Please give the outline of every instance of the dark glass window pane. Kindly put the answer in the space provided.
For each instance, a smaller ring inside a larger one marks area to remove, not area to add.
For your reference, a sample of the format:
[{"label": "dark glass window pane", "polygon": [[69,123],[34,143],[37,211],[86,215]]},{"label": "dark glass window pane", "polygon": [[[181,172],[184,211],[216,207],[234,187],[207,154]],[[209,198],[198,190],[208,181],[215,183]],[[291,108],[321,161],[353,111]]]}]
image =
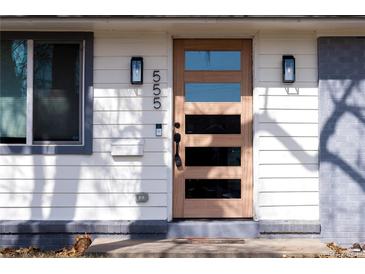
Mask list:
[{"label": "dark glass window pane", "polygon": [[241,198],[241,179],[185,179],[185,198],[190,199],[215,199],[219,198],[224,199],[237,199]]},{"label": "dark glass window pane", "polygon": [[185,83],[185,101],[188,102],[240,102],[241,97],[240,96],[240,83]]},{"label": "dark glass window pane", "polygon": [[33,129],[34,141],[65,141],[78,142],[81,140],[80,131],[80,95],[81,91],[80,80],[80,44],[63,44],[40,42],[36,42],[34,46],[34,78]]},{"label": "dark glass window pane", "polygon": [[185,147],[185,165],[188,166],[241,166],[241,151],[240,147]]},{"label": "dark glass window pane", "polygon": [[186,129],[186,134],[241,134],[240,115],[186,115],[185,118]]},{"label": "dark glass window pane", "polygon": [[185,69],[188,70],[240,70],[240,51],[185,51]]},{"label": "dark glass window pane", "polygon": [[0,143],[26,143],[26,112],[27,90],[27,42],[23,40],[2,40],[0,43]]}]

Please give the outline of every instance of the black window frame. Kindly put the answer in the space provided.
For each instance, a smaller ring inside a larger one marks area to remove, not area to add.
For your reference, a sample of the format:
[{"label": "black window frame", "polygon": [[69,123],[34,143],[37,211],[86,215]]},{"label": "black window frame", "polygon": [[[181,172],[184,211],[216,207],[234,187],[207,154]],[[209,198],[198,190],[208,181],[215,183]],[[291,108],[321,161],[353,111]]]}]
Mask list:
[{"label": "black window frame", "polygon": [[82,83],[83,87],[82,101],[83,105],[83,109],[81,109],[81,117],[82,123],[80,124],[82,132],[83,139],[81,144],[60,144],[56,143],[34,144],[31,145],[23,144],[16,145],[12,144],[0,144],[0,154],[82,154],[92,154],[93,132],[93,50],[94,36],[93,32],[37,32],[9,31],[2,31],[0,34],[0,40],[43,40],[59,42],[62,41],[79,41],[83,43],[83,77]]}]

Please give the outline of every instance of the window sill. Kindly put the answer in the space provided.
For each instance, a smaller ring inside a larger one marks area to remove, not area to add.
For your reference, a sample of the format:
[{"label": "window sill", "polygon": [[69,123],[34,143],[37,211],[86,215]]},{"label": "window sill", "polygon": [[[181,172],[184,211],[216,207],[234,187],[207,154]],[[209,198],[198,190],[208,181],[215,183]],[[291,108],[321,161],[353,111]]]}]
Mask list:
[{"label": "window sill", "polygon": [[65,154],[92,154],[92,144],[78,145],[34,145],[30,146],[24,145],[12,145],[0,144],[0,155],[25,155],[40,154],[44,155]]}]

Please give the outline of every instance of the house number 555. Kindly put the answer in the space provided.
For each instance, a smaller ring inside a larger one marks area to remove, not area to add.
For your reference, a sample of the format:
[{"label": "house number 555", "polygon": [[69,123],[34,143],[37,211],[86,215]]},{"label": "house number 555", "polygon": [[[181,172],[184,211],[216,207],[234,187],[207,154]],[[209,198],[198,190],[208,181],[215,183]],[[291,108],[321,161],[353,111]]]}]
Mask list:
[{"label": "house number 555", "polygon": [[153,96],[154,94],[153,101],[153,105],[154,109],[160,109],[161,107],[161,102],[160,93],[161,95],[160,82],[161,78],[159,70],[154,70],[153,73]]}]

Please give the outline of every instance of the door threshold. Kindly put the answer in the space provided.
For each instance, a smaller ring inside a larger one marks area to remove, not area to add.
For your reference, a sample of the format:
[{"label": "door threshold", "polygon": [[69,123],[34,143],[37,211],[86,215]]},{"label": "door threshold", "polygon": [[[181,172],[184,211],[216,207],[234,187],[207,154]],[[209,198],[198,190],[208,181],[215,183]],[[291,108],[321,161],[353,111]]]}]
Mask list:
[{"label": "door threshold", "polygon": [[169,223],[186,222],[227,222],[258,222],[251,218],[175,218],[170,221],[169,222]]}]

